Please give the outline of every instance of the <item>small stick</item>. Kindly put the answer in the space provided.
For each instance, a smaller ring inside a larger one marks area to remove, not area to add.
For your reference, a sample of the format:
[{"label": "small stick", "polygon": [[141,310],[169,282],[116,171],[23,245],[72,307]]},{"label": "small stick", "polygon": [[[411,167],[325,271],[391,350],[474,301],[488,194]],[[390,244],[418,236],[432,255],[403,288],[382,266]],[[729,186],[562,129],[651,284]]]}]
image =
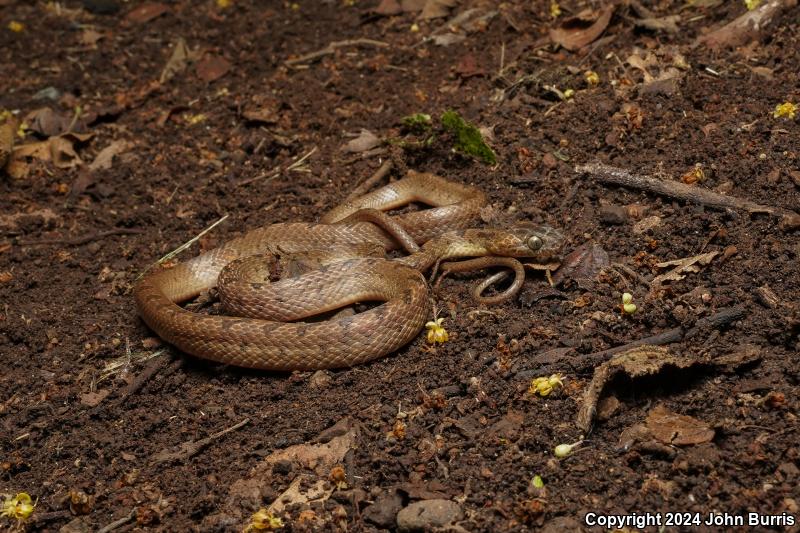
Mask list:
[{"label": "small stick", "polygon": [[385,42],[362,38],[357,39],[337,41],[332,42],[325,47],[321,49],[290,60],[285,61],[286,66],[292,66],[315,61],[327,55],[331,55],[335,53],[336,49],[344,47],[355,46],[370,46],[382,48],[386,48],[390,45]]},{"label": "small stick", "polygon": [[346,197],[345,202],[350,201],[362,195],[368,191],[391,171],[393,164],[391,160],[386,160],[376,171],[373,175],[352,190],[352,192]]},{"label": "small stick", "polygon": [[797,5],[797,0],[768,0],[754,9],[750,10],[727,24],[696,39],[694,46],[704,46],[714,49],[723,47],[743,45],[764,33],[773,22],[777,20],[782,11],[790,9]]},{"label": "small stick", "polygon": [[715,208],[725,209],[727,208],[745,210],[751,213],[767,213],[781,218],[781,229],[792,229],[800,227],[800,215],[792,211],[776,207],[759,204],[748,200],[726,195],[675,181],[666,181],[644,175],[634,174],[624,169],[595,162],[584,165],[580,165],[575,168],[575,172],[589,174],[599,182],[615,184],[642,190],[675,198]]},{"label": "small stick", "polygon": [[[747,313],[745,309],[740,307],[732,307],[723,309],[711,316],[698,320],[695,325],[687,330],[680,326],[664,332],[605,350],[588,354],[570,356],[571,351],[561,355],[558,361],[535,370],[524,371],[519,373],[519,377],[525,378],[553,373],[557,371],[563,371],[565,366],[569,366],[576,373],[590,369],[610,359],[613,355],[641,345],[664,345],[678,342],[692,338],[702,329],[709,327],[716,329],[720,329],[735,321],[745,317]],[[534,362],[537,356],[533,356]]]},{"label": "small stick", "polygon": [[284,169],[279,167],[270,172],[261,174],[252,178],[239,182],[236,186],[242,186],[264,179],[269,181],[279,176],[285,172],[287,172],[300,169],[300,168],[307,159],[317,151],[317,147],[315,145],[309,152],[294,161]]},{"label": "small stick", "polygon": [[52,239],[28,241],[18,241],[18,245],[28,246],[39,245],[66,245],[75,246],[84,244],[110,236],[117,235],[126,235],[143,234],[144,230],[133,228],[118,228],[116,229],[91,233],[83,236],[71,239]]},{"label": "small stick", "polygon": [[148,266],[145,270],[141,272],[137,278],[137,281],[139,279],[154,266],[162,264],[171,259],[190,247],[204,235],[228,218],[229,215],[226,214],[218,220],[191,239],[167,254],[152,264]]},{"label": "small stick", "polygon": [[157,373],[169,362],[170,357],[159,356],[151,360],[145,369],[135,377],[135,378],[119,397],[119,402],[123,402],[131,396],[135,394]]},{"label": "small stick", "polygon": [[129,514],[115,521],[110,523],[97,531],[97,533],[109,533],[115,530],[133,520],[136,514],[136,510],[134,507]]},{"label": "small stick", "polygon": [[172,449],[173,450],[166,449],[153,455],[151,459],[154,465],[158,465],[174,461],[182,461],[190,458],[197,454],[213,442],[225,435],[240,428],[249,423],[250,419],[246,419],[228,428],[197,441],[187,441]]}]

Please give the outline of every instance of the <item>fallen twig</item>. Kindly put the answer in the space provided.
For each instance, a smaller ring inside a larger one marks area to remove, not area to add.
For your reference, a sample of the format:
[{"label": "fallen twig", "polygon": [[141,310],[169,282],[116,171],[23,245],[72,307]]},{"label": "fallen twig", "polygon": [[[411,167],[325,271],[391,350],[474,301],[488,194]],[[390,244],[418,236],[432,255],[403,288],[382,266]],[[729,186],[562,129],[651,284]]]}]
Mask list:
[{"label": "fallen twig", "polygon": [[95,232],[79,237],[71,239],[51,239],[28,241],[18,241],[18,245],[28,246],[37,245],[66,245],[75,246],[84,244],[110,236],[117,235],[126,235],[143,234],[144,230],[133,228],[117,228],[117,229]]},{"label": "fallen twig", "polygon": [[393,164],[391,160],[386,160],[376,171],[373,175],[352,190],[352,192],[346,197],[345,201],[349,201],[364,194],[368,191],[391,171]]},{"label": "fallen twig", "polygon": [[384,42],[363,38],[358,39],[346,40],[332,42],[325,47],[321,49],[290,60],[285,61],[286,66],[292,66],[315,61],[327,55],[331,55],[335,53],[336,49],[344,47],[355,46],[370,46],[382,48],[386,48],[390,45]]},{"label": "fallen twig", "polygon": [[794,229],[800,227],[800,215],[787,209],[759,204],[748,200],[726,195],[676,181],[662,180],[648,176],[634,174],[624,169],[610,166],[599,163],[590,163],[575,167],[575,172],[588,174],[598,181],[604,183],[610,183],[638,189],[679,199],[715,208],[745,210],[751,213],[767,213],[781,218],[780,228],[785,229]]},{"label": "fallen twig", "polygon": [[204,235],[228,218],[229,215],[226,214],[218,220],[191,239],[150,265],[138,275],[137,280],[138,280],[154,266],[162,264],[176,256],[187,249]]},{"label": "fallen twig", "polygon": [[97,533],[109,533],[115,530],[133,520],[136,514],[136,511],[134,507],[129,514],[115,521],[110,523],[97,531]]},{"label": "fallen twig", "polygon": [[[560,371],[564,372],[567,367],[572,373],[579,373],[592,369],[599,364],[609,360],[613,355],[640,345],[666,345],[690,339],[703,329],[711,328],[720,329],[725,327],[737,320],[744,318],[747,313],[745,309],[740,307],[725,308],[710,316],[697,321],[693,327],[686,329],[682,325],[664,332],[605,350],[588,354],[575,355],[572,349],[558,354],[555,361],[543,367],[518,373],[518,376],[526,379],[533,376],[544,375]],[[552,350],[545,352],[548,361],[552,361]],[[533,356],[534,363],[540,354]]]},{"label": "fallen twig", "polygon": [[169,356],[160,356],[151,360],[145,369],[140,373],[136,377],[122,393],[119,397],[119,402],[123,402],[131,396],[135,394],[157,373],[169,362],[170,358]]},{"label": "fallen twig", "polygon": [[188,441],[170,449],[166,449],[153,455],[150,460],[154,465],[158,465],[175,461],[182,461],[190,458],[197,454],[209,445],[223,436],[244,426],[249,423],[250,419],[245,419],[231,427],[218,432],[197,441]]},{"label": "fallen twig", "polygon": [[315,145],[311,150],[302,156],[296,159],[284,169],[284,168],[279,167],[270,172],[264,173],[238,183],[237,186],[242,186],[264,179],[268,181],[273,179],[279,176],[285,172],[289,172],[294,170],[298,170],[307,159],[317,151],[317,147]]},{"label": "fallen twig", "polygon": [[797,0],[768,0],[752,10],[748,11],[731,22],[705,35],[699,36],[695,42],[695,46],[703,45],[712,48],[731,47],[745,44],[750,40],[757,37],[767,29],[783,10],[797,6]]}]

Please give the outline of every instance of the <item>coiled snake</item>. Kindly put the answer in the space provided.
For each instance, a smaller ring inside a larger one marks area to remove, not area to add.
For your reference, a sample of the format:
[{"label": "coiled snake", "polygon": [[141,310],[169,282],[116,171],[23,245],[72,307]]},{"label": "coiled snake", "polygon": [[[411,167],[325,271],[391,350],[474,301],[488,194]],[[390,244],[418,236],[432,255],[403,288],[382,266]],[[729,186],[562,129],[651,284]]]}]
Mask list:
[{"label": "coiled snake", "polygon": [[[134,297],[140,316],[161,338],[186,352],[210,360],[245,367],[280,371],[348,367],[391,353],[411,341],[422,328],[429,313],[428,287],[422,272],[444,260],[467,257],[479,259],[441,265],[444,271],[459,271],[497,265],[513,267],[518,275],[509,291],[488,301],[502,299],[518,290],[523,280],[519,275],[522,265],[512,257],[525,257],[541,263],[553,261],[562,246],[561,234],[551,228],[525,225],[507,229],[464,229],[475,222],[487,199],[481,191],[428,174],[411,172],[404,178],[333,209],[318,223],[279,223],[261,227],[177,266],[148,274],[134,287]],[[239,316],[206,315],[190,312],[176,305],[218,285],[220,296],[227,311]],[[366,300],[385,302],[362,313],[321,321],[299,322],[304,319]],[[435,207],[388,217],[380,213],[415,201]],[[402,246],[413,253],[393,260],[383,259],[384,252]],[[278,264],[290,276],[273,282],[268,280]]]}]

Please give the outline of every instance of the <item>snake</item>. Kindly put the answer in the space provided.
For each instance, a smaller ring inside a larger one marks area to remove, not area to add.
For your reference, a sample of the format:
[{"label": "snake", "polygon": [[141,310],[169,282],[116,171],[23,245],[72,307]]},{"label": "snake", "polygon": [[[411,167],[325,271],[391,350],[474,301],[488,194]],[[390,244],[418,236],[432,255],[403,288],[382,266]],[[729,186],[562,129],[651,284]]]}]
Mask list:
[{"label": "snake", "polygon": [[[149,272],[137,282],[132,293],[140,316],[163,340],[194,356],[228,365],[272,371],[301,371],[350,367],[390,354],[412,341],[423,327],[430,311],[429,287],[423,272],[433,267],[445,273],[498,265],[521,269],[517,256],[548,263],[558,256],[564,240],[560,232],[548,226],[522,224],[507,228],[473,229],[488,198],[478,188],[450,181],[433,174],[410,171],[405,177],[333,208],[317,222],[281,222],[259,227],[178,265]],[[216,287],[227,315],[195,313],[178,305]],[[382,302],[363,312],[320,320],[313,317],[361,302]],[[413,202],[432,206],[388,217],[384,212]],[[488,304],[515,294],[524,279],[518,275],[504,294],[487,298]],[[402,247],[410,254],[388,260],[385,253]],[[451,260],[472,257],[466,268]],[[281,263],[285,271],[276,279],[275,267]],[[292,265],[304,265],[292,273]]]}]

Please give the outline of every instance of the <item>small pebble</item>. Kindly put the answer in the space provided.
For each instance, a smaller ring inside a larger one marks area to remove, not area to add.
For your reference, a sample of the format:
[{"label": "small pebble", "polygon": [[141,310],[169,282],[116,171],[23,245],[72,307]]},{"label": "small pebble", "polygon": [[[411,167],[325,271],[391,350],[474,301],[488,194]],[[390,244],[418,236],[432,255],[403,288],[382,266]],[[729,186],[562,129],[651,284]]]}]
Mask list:
[{"label": "small pebble", "polygon": [[424,531],[443,526],[462,518],[463,513],[459,505],[451,500],[439,499],[433,499],[415,502],[409,505],[400,511],[397,515],[397,525],[399,531],[404,532]]}]

